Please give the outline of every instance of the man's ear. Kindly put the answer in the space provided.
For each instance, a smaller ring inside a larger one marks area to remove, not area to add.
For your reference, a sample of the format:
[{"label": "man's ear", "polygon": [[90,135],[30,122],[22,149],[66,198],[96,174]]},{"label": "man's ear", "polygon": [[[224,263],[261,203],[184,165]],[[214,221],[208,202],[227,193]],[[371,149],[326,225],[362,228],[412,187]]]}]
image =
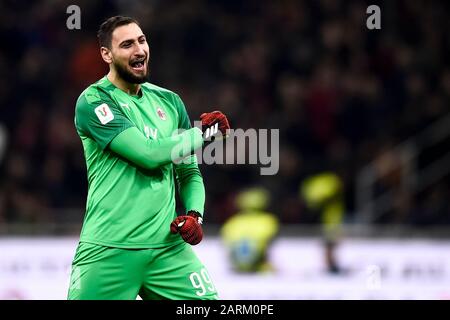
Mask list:
[{"label": "man's ear", "polygon": [[105,47],[101,47],[100,50],[100,51],[102,58],[107,64],[111,64],[112,62],[112,54],[111,50]]}]

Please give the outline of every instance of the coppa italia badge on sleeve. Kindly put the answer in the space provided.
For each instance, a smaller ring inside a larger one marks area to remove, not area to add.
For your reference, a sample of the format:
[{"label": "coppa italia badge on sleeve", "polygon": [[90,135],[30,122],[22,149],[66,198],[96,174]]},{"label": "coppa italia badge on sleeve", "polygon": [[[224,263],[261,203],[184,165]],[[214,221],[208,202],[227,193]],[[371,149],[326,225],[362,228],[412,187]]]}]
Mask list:
[{"label": "coppa italia badge on sleeve", "polygon": [[159,106],[157,109],[157,113],[160,118],[160,119],[165,121],[167,118],[165,113]]},{"label": "coppa italia badge on sleeve", "polygon": [[105,103],[102,104],[95,108],[95,113],[102,124],[104,125],[113,120],[114,119],[114,115],[107,104]]}]

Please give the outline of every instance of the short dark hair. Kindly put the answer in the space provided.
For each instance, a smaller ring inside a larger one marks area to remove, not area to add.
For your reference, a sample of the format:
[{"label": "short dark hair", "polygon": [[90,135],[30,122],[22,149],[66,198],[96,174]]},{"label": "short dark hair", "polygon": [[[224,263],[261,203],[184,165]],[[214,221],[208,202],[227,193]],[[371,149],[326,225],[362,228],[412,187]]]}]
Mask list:
[{"label": "short dark hair", "polygon": [[106,47],[111,49],[112,38],[112,34],[115,29],[121,26],[126,25],[133,23],[137,24],[139,27],[139,23],[134,18],[123,16],[113,16],[104,21],[100,26],[97,35],[100,47]]}]

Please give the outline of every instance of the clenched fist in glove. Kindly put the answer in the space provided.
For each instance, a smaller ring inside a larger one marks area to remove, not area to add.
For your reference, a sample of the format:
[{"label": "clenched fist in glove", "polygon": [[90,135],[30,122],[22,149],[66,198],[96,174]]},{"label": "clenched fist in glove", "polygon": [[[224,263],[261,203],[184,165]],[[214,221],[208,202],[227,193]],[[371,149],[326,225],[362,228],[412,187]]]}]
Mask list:
[{"label": "clenched fist in glove", "polygon": [[189,211],[186,215],[179,216],[171,223],[170,228],[171,233],[179,233],[184,240],[186,242],[192,245],[196,245],[202,240],[203,236],[203,231],[201,226],[202,220],[201,215],[193,211]]},{"label": "clenched fist in glove", "polygon": [[[215,111],[208,113],[203,113],[200,117],[202,124],[202,131],[205,139],[209,139],[214,140],[217,136],[219,137],[226,138],[228,134],[230,127],[227,117],[223,113],[219,111]],[[220,130],[220,135],[219,133]]]}]

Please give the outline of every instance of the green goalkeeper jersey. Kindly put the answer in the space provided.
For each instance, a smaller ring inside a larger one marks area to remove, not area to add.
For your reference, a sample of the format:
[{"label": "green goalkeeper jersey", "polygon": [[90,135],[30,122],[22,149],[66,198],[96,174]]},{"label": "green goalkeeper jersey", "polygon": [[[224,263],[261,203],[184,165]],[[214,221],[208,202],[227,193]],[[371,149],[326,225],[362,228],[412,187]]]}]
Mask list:
[{"label": "green goalkeeper jersey", "polygon": [[[132,96],[114,86],[105,76],[82,92],[76,103],[75,116],[75,127],[81,139],[87,166],[88,192],[85,215],[80,237],[80,241],[121,248],[155,248],[168,246],[183,241],[178,234],[170,234],[170,224],[176,216],[175,205],[175,187],[178,182],[181,197],[186,210],[194,210],[203,214],[205,195],[203,181],[194,155],[190,156],[192,161],[186,164],[165,163],[153,168],[144,168],[114,153],[109,146],[114,139],[123,132],[135,126],[147,140],[169,139],[177,129],[191,129],[190,121],[183,103],[177,94],[149,83],[141,84],[140,96]],[[155,143],[152,148],[159,146]]]}]

